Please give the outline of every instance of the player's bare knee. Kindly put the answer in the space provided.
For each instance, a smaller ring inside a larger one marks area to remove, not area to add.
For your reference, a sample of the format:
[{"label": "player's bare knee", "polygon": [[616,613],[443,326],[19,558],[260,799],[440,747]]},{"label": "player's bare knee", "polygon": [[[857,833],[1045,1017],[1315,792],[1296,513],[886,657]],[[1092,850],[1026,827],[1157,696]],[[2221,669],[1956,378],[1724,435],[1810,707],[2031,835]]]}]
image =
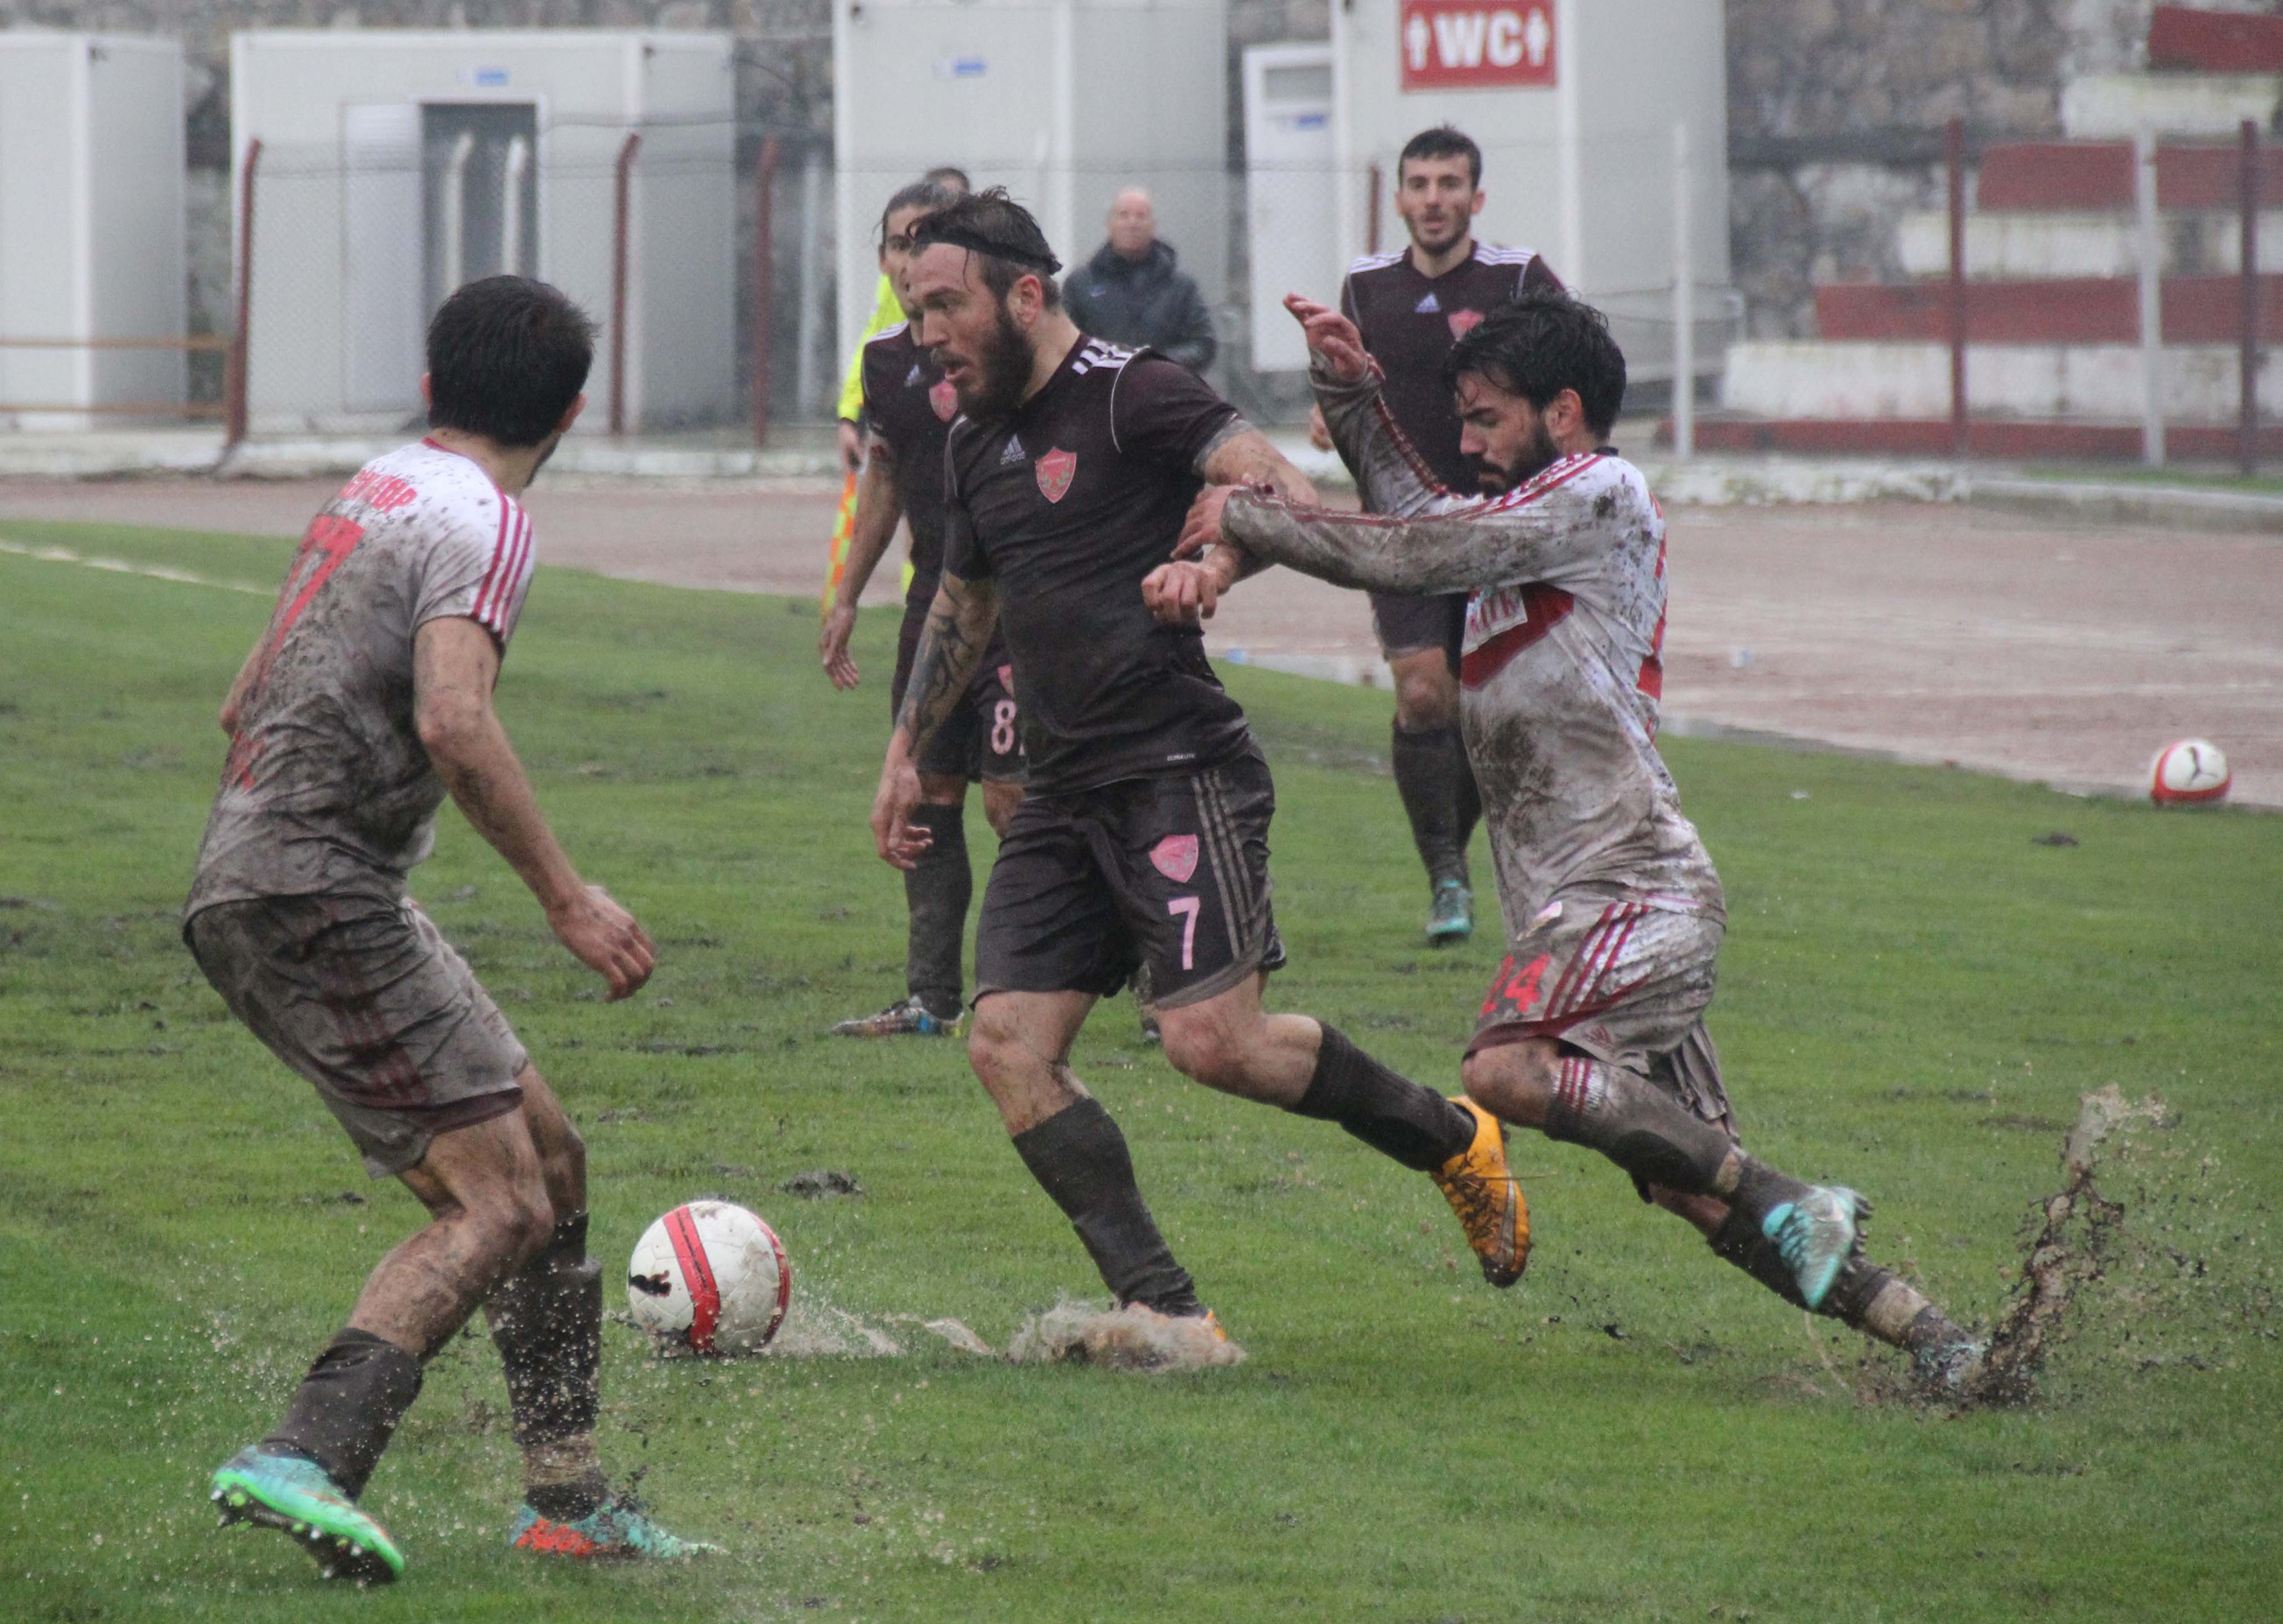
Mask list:
[{"label": "player's bare knee", "polygon": [[1159,1011],[1161,1035],[1166,1059],[1179,1072],[1201,1084],[1224,1091],[1243,1092],[1251,1047],[1227,1024],[1208,1015],[1179,1010]]},{"label": "player's bare knee", "polygon": [[1003,839],[1021,803],[1024,787],[1020,783],[986,781],[983,792],[985,816],[995,835]]},{"label": "player's bare knee", "polygon": [[1000,1011],[1000,1000],[986,999],[977,1003],[968,1042],[968,1058],[976,1074],[988,1088],[1020,1066],[1024,1052],[1020,1035],[1012,1019]]},{"label": "player's bare knee", "polygon": [[1515,1044],[1478,1051],[1467,1056],[1461,1066],[1461,1086],[1470,1100],[1504,1120],[1528,1127],[1542,1123],[1553,1089],[1552,1069],[1531,1044]]}]

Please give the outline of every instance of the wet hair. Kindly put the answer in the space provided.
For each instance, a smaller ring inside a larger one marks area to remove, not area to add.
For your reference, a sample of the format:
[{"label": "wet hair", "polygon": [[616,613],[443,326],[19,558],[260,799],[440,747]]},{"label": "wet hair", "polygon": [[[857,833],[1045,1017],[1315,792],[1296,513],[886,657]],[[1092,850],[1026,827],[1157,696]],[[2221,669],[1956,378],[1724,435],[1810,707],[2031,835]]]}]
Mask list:
[{"label": "wet hair", "polygon": [[1014,284],[1025,275],[1038,278],[1047,308],[1060,308],[1061,295],[1054,277],[1062,268],[1035,218],[999,187],[960,198],[924,217],[914,229],[915,251],[941,243],[965,248],[975,256],[985,284],[1002,304]]},{"label": "wet hair", "polygon": [[1405,161],[1415,159],[1440,159],[1464,157],[1468,161],[1472,186],[1479,190],[1484,164],[1480,148],[1474,140],[1453,126],[1446,124],[1426,129],[1411,137],[1401,150],[1397,168],[1398,182],[1399,186]]},{"label": "wet hair", "polygon": [[917,207],[931,213],[947,206],[960,195],[939,182],[924,178],[900,188],[888,200],[882,212],[879,225],[880,241],[884,245],[889,220],[899,212]]},{"label": "wet hair", "polygon": [[1626,363],[1601,312],[1559,289],[1539,287],[1523,290],[1509,301],[1494,307],[1483,320],[1455,342],[1444,361],[1443,379],[1453,390],[1461,376],[1478,374],[1543,411],[1564,388],[1574,390],[1580,400],[1586,426],[1596,436],[1606,437],[1614,426],[1626,387]]},{"label": "wet hair", "polygon": [[426,336],[426,362],[432,386],[428,426],[479,434],[508,447],[526,448],[545,442],[583,388],[592,363],[596,326],[586,312],[555,286],[521,277],[501,274],[468,283],[451,294],[431,319]]},{"label": "wet hair", "polygon": [[965,170],[956,166],[943,165],[932,168],[926,171],[923,178],[926,181],[962,195],[973,191],[972,182]]}]

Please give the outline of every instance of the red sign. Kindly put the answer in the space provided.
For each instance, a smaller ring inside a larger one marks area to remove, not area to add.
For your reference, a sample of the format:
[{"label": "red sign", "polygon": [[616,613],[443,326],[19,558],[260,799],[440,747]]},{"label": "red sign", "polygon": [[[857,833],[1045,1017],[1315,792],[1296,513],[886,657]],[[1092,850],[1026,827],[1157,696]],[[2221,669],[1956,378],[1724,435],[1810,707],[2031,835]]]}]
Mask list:
[{"label": "red sign", "polygon": [[1401,90],[1554,86],[1557,74],[1553,0],[1401,0],[1398,27]]}]

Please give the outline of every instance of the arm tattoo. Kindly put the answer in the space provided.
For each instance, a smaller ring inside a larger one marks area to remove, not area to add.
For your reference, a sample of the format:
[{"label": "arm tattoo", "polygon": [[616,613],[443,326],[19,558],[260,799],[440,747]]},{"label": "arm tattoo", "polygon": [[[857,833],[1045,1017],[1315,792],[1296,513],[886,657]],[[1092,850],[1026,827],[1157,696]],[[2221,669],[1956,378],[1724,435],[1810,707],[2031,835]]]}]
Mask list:
[{"label": "arm tattoo", "polygon": [[921,635],[898,724],[907,731],[915,754],[957,707],[980,663],[997,621],[995,594],[989,581],[970,582],[944,574]]},{"label": "arm tattoo", "polygon": [[1287,500],[1313,504],[1317,496],[1312,485],[1257,428],[1240,418],[1234,418],[1210,440],[1193,465],[1198,474],[1209,483],[1254,486],[1266,484]]}]

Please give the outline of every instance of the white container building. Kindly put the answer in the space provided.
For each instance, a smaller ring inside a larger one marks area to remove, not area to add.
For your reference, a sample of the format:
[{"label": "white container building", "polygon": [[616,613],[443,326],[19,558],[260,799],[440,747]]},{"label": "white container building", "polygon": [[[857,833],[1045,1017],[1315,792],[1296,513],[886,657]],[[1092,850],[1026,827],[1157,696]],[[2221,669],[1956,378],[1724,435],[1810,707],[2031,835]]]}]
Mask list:
[{"label": "white container building", "polygon": [[1226,290],[1228,230],[1225,0],[834,0],[838,372],[875,304],[877,223],[888,195],[935,165],[964,168],[978,188],[1001,184],[1036,215],[1065,269],[1075,269],[1101,247],[1110,201],[1120,190],[1139,184],[1154,194],[1160,238],[1173,246],[1210,305],[1218,306]]},{"label": "white container building", "polygon": [[1609,313],[1634,379],[1671,378],[1671,293],[1677,215],[1675,125],[1687,127],[1688,237],[1699,332],[1695,365],[1699,376],[1717,375],[1729,271],[1724,16],[1711,0],[1354,0],[1331,6],[1336,148],[1344,184],[1338,203],[1340,254],[1365,251],[1374,207],[1367,177],[1377,165],[1380,248],[1400,247],[1406,238],[1391,206],[1399,152],[1412,134],[1441,122],[1457,125],[1484,148],[1486,206],[1476,226],[1479,238],[1539,250],[1569,285]]},{"label": "white container building", "polygon": [[[565,29],[427,31],[355,28],[240,31],[231,45],[235,210],[244,224],[245,158],[254,144],[247,413],[253,432],[391,430],[417,418],[425,321],[461,282],[506,270],[559,285],[602,324],[581,433],[606,429],[615,385],[627,429],[669,427],[724,419],[739,402],[734,361],[735,108],[731,39],[726,34]],[[617,176],[628,137],[638,136],[628,191],[623,380],[612,372]]]},{"label": "white container building", "polygon": [[176,41],[131,36],[0,30],[0,425],[72,430],[131,420],[118,409],[179,407],[185,395],[185,257],[183,52]]}]

